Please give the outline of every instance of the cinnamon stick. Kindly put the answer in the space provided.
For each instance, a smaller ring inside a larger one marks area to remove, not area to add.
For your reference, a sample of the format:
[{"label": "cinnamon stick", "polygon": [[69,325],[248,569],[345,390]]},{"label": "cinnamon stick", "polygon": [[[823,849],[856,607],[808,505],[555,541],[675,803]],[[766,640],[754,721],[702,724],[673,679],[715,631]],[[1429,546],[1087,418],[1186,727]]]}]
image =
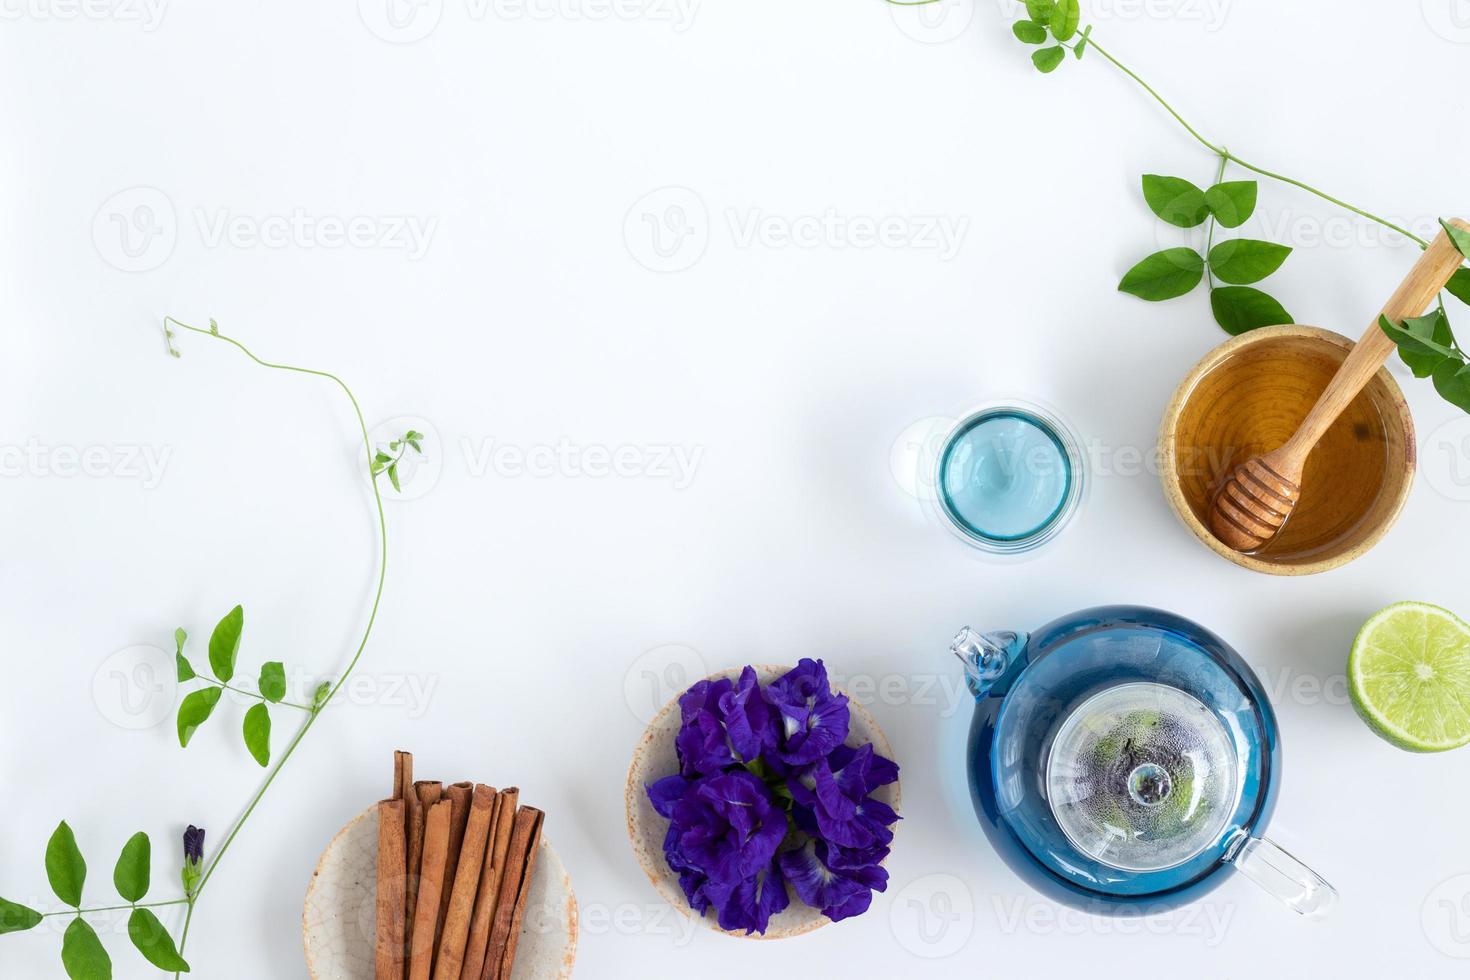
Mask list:
[{"label": "cinnamon stick", "polygon": [[488,959],[499,890],[509,848],[514,815],[517,809],[519,790],[513,787],[501,791],[496,798],[488,844],[478,888],[461,976],[463,980],[481,980]]},{"label": "cinnamon stick", "polygon": [[476,897],[490,838],[497,796],[493,788],[481,785],[475,787],[468,813],[457,870],[453,878],[453,888],[445,891],[450,897],[435,964],[434,980],[460,980],[462,973]]},{"label": "cinnamon stick", "polygon": [[445,886],[442,891],[441,902],[436,925],[435,945],[436,951],[440,944],[455,881],[475,787],[472,782],[457,782],[445,788],[442,795],[452,803],[446,867],[444,878]]},{"label": "cinnamon stick", "polygon": [[435,949],[432,939],[440,905],[440,892],[443,887],[452,805],[449,800],[440,800],[428,808],[425,824],[425,830],[418,896],[409,948],[408,980],[430,980]]},{"label": "cinnamon stick", "polygon": [[393,790],[390,799],[403,800],[413,785],[413,758],[412,753],[404,751],[394,751],[394,775]]},{"label": "cinnamon stick", "polygon": [[492,937],[490,960],[486,965],[487,974],[482,974],[482,980],[510,980],[540,841],[540,837],[545,815],[542,810],[523,806],[517,813],[505,877],[497,903],[495,930]]},{"label": "cinnamon stick", "polygon": [[426,832],[426,822],[429,809],[441,800],[442,784],[436,781],[419,781],[412,784],[408,794],[411,808],[409,826],[407,876],[407,906],[409,921],[407,938],[411,948],[416,940],[415,932],[418,902],[422,875],[421,868]]},{"label": "cinnamon stick", "polygon": [[403,799],[381,801],[377,806],[379,824],[376,877],[375,980],[403,980],[406,921],[406,849]]}]

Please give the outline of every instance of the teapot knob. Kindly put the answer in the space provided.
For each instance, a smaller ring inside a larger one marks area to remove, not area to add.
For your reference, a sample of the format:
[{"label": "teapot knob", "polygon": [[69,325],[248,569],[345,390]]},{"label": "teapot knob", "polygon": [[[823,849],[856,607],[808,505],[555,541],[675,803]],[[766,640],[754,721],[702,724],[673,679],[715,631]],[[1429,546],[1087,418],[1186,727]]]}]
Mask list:
[{"label": "teapot knob", "polygon": [[967,684],[976,699],[984,697],[999,679],[1004,676],[1028,641],[1030,634],[1013,631],[994,631],[981,634],[967,626],[958,631],[949,649],[965,666]]}]

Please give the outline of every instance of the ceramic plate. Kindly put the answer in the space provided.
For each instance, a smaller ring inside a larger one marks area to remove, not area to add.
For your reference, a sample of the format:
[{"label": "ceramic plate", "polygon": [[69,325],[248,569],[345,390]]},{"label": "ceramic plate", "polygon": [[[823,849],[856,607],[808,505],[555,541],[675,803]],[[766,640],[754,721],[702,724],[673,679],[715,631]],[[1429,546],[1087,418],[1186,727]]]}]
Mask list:
[{"label": "ceramic plate", "polygon": [[[309,886],[303,914],[303,935],[308,972],[313,980],[374,980],[375,893],[378,821],[376,805],[349,822],[328,845]],[[578,935],[578,909],[569,876],[552,846],[543,838],[535,865],[512,980],[565,980],[571,976]]]},{"label": "ceramic plate", "polygon": [[[668,866],[663,853],[663,842],[669,822],[654,810],[643,787],[679,770],[674,742],[681,720],[676,697],[652,720],[635,749],[625,789],[628,832],[637,859],[660,896],[686,916],[693,916],[676,874]],[[717,932],[749,939],[781,939],[809,933],[831,922],[817,910],[793,898],[787,909],[773,917],[765,935],[720,930],[712,911],[695,921]],[[894,760],[891,744],[866,708],[850,699],[851,725],[847,744],[855,748],[871,742],[879,754]],[[872,795],[897,811],[901,807],[899,782],[881,787]],[[758,678],[764,686],[793,668],[757,665]],[[707,679],[738,678],[742,667],[711,674]]]}]

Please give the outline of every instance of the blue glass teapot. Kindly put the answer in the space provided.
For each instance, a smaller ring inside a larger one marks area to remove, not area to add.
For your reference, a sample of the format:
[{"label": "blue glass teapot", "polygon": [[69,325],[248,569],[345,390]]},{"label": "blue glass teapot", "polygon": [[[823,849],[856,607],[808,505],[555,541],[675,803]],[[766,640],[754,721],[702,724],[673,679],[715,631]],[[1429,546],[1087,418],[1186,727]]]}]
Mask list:
[{"label": "blue glass teapot", "polygon": [[969,736],[968,767],[973,804],[988,837],[1011,869],[1048,897],[1092,913],[1162,911],[1196,900],[1238,870],[1303,916],[1324,915],[1336,901],[1336,892],[1323,878],[1262,836],[1274,805],[1280,772],[1279,734],[1273,710],[1259,680],[1240,656],[1218,637],[1187,619],[1154,608],[1107,605],[1057,619],[1034,633],[960,631],[950,649],[964,662],[968,685],[978,701]]}]

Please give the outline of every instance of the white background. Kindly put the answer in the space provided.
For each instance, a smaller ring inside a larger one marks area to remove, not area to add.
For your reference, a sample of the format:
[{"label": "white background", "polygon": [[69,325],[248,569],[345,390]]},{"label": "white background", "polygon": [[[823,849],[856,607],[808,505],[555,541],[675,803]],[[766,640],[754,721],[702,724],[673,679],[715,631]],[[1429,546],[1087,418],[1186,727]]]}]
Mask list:
[{"label": "white background", "polygon": [[[431,462],[389,507],[389,587],[354,697],[325,714],[243,833],[201,902],[188,950],[201,978],[303,977],[299,905],[317,855],[339,825],[387,792],[393,748],[414,749],[422,775],[520,785],[570,868],[584,912],[578,977],[1101,976],[1463,975],[1470,937],[1469,754],[1411,757],[1375,739],[1346,705],[1341,672],[1356,627],[1383,604],[1414,597],[1470,612],[1463,557],[1470,424],[1400,368],[1421,434],[1422,476],[1395,532],[1352,568],[1300,582],[1257,577],[1215,558],[1172,518],[1154,476],[1141,465],[1172,387],[1219,340],[1203,293],[1153,306],[1114,291],[1119,275],[1145,253],[1189,237],[1152,219],[1137,190],[1143,171],[1210,180],[1215,162],[1135,87],[1095,56],[1040,77],[1008,30],[1013,11],[989,0],[924,12],[840,0],[504,5],[432,0],[393,27],[380,3],[168,3],[160,12],[114,0],[80,11],[61,0],[4,0],[0,26],[3,382],[0,386],[0,611],[6,668],[0,690],[0,895],[52,910],[40,857],[56,821],[69,819],[90,861],[89,903],[111,904],[111,862],[136,829],[155,837],[155,898],[174,895],[179,833],[193,821],[216,847],[261,777],[237,736],[243,706],[226,702],[186,753],[172,736],[171,630],[189,627],[197,663],[212,623],[237,601],[247,609],[241,673],[281,658],[302,686],[342,669],[364,621],[374,576],[374,525],[347,403],[325,382],[262,370],[209,337],[180,337],[181,360],[165,356],[160,317],[219,324],[264,357],[334,370],[356,387],[371,425],[406,419],[428,434]],[[1032,628],[1081,606],[1120,601],[1159,605],[1196,618],[1234,642],[1271,687],[1284,730],[1286,774],[1271,834],[1336,883],[1344,901],[1330,922],[1304,924],[1239,877],[1191,912],[1123,923],[1060,912],[1021,885],[985,844],[969,811],[960,761],[969,713],[943,649],[957,626]],[[693,670],[804,657],[892,686],[873,705],[903,764],[904,809],[887,892],[865,917],[775,946],[694,933],[659,903],[625,844],[622,785],[630,751],[653,705]],[[1461,0],[1376,4],[1108,0],[1087,10],[1098,38],[1234,151],[1416,226],[1470,204],[1464,192],[1470,11]],[[1106,461],[1076,525],[1032,562],[989,565],[928,521],[894,468],[911,424],[1008,392],[1052,404]],[[1412,248],[1289,188],[1266,185],[1250,233],[1299,246],[1268,286],[1299,319],[1357,335],[1415,257]],[[753,215],[799,229],[830,212],[839,219],[964,224],[956,254],[912,240],[861,248],[827,231],[802,246],[742,234]],[[0,938],[0,975],[58,976],[59,918],[37,933]],[[622,475],[590,476],[574,462],[515,468],[565,444],[570,460],[630,446]],[[99,919],[123,977],[150,977],[112,918]],[[660,259],[647,221],[682,219],[685,246]],[[665,446],[698,461],[684,481],[658,461]],[[403,218],[430,232],[420,255],[393,228]],[[356,218],[365,239],[335,246],[331,224]],[[67,465],[92,446],[92,476]],[[294,213],[308,230],[272,238]]]}]

